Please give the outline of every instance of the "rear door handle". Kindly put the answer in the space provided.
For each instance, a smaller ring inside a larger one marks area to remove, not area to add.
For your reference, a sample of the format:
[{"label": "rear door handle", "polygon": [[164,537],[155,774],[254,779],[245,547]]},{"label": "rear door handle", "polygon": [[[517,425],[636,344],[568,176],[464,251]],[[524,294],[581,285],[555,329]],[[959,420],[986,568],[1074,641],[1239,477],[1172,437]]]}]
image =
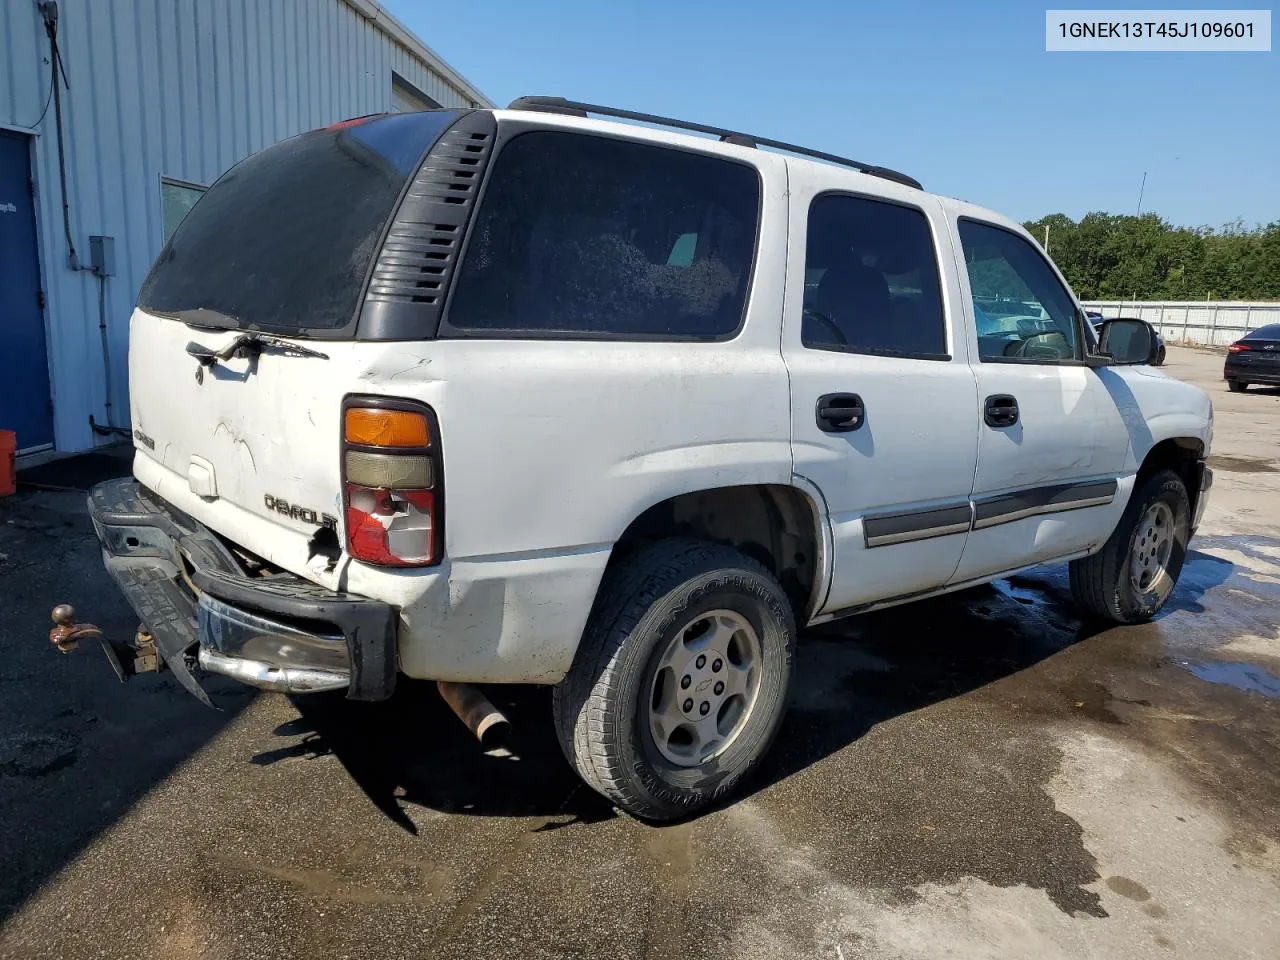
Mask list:
[{"label": "rear door handle", "polygon": [[820,396],[815,406],[815,416],[818,427],[825,432],[833,433],[854,431],[860,428],[865,420],[865,409],[862,399],[857,394],[836,393]]},{"label": "rear door handle", "polygon": [[1019,418],[1018,404],[1014,396],[1001,394],[987,397],[984,406],[984,420],[987,425],[993,427],[1004,427],[1016,424]]}]

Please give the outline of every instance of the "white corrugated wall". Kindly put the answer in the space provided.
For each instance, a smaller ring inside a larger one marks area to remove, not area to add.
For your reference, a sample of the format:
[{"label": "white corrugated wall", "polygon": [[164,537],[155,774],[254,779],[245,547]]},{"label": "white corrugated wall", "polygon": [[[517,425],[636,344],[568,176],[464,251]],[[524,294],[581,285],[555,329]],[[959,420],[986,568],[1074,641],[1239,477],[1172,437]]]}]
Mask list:
[{"label": "white corrugated wall", "polygon": [[1106,317],[1136,317],[1152,323],[1167,341],[1215,346],[1226,346],[1253,330],[1266,325],[1280,323],[1280,302],[1195,301],[1157,302],[1114,301],[1093,301],[1082,304],[1086,309],[1100,312]]},{"label": "white corrugated wall", "polygon": [[[69,83],[63,102],[67,183],[73,239],[82,262],[87,262],[90,234],[116,237],[116,275],[107,281],[107,308],[117,424],[127,421],[126,365],[127,323],[138,288],[162,243],[161,176],[207,185],[238,160],[282,138],[341,119],[390,109],[393,72],[443,106],[479,105],[481,96],[445,67],[437,70],[367,18],[369,3],[320,0],[61,0],[58,37]],[[53,107],[34,127],[50,91],[49,45],[35,0],[0,0],[0,126],[34,134],[34,178],[57,448],[66,451],[86,449],[95,443],[87,417],[103,418],[105,392],[98,324],[98,278],[69,269],[62,220]]]}]

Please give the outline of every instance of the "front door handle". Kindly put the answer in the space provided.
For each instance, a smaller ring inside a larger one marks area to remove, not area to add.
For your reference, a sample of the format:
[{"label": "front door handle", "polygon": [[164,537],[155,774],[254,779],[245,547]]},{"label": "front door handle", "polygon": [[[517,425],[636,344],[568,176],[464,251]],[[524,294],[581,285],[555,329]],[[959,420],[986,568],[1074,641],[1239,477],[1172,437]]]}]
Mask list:
[{"label": "front door handle", "polygon": [[984,420],[987,425],[993,427],[1005,427],[1017,424],[1019,417],[1018,405],[1015,397],[1001,394],[987,397],[984,406]]},{"label": "front door handle", "polygon": [[821,396],[815,406],[815,416],[817,424],[822,431],[831,433],[855,431],[861,427],[865,420],[865,409],[862,399],[857,394],[835,393]]}]

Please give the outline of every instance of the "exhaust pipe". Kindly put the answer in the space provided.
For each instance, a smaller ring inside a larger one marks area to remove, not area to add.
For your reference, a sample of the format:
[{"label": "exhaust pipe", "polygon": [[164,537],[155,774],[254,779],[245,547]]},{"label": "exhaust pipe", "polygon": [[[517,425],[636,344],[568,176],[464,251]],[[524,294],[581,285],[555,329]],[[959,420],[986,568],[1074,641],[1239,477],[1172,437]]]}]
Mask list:
[{"label": "exhaust pipe", "polygon": [[437,686],[441,697],[463,723],[476,737],[486,750],[500,746],[505,740],[510,730],[510,721],[476,687],[469,684],[439,680]]}]

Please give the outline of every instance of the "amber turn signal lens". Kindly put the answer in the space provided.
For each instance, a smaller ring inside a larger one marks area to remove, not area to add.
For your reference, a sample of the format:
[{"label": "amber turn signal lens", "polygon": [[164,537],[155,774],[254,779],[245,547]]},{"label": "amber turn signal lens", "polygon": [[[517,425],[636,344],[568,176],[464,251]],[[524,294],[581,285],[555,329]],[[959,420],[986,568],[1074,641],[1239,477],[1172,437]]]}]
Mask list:
[{"label": "amber turn signal lens", "polygon": [[424,414],[412,411],[353,407],[345,411],[344,436],[348,443],[374,446],[404,448],[429,446],[431,440],[428,422]]}]

